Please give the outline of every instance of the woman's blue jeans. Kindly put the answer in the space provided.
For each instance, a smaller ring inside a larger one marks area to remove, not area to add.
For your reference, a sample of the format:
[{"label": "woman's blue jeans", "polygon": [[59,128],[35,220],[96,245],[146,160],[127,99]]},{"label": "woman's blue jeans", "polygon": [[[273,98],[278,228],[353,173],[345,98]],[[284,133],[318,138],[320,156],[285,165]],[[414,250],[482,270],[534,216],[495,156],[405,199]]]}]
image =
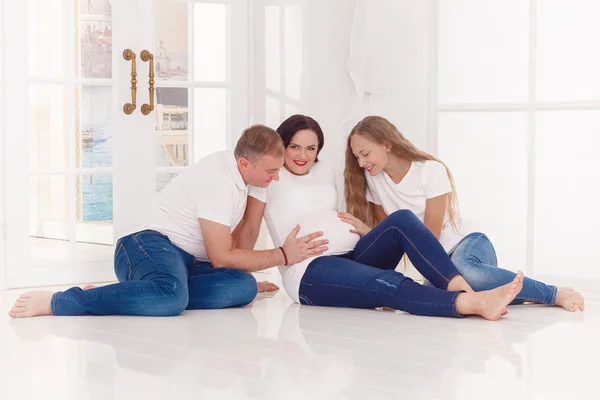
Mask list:
[{"label": "woman's blue jeans", "polygon": [[[419,315],[432,316],[461,317],[455,307],[456,299],[461,292],[445,291],[451,279],[460,274],[437,239],[425,225],[410,210],[399,210],[390,215],[367,234],[361,238],[352,252],[341,256],[325,256],[317,258],[310,263],[300,284],[299,295],[301,304],[323,306],[362,308],[388,307]],[[424,286],[394,270],[404,254],[407,254],[414,265],[435,287]]]}]

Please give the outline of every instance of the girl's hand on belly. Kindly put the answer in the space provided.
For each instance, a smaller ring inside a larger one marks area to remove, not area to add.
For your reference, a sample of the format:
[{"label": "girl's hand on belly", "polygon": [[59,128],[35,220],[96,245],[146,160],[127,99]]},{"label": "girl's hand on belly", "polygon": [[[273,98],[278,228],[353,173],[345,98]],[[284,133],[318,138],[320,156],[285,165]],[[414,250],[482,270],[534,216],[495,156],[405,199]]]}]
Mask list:
[{"label": "girl's hand on belly", "polygon": [[367,234],[371,229],[367,225],[351,214],[344,212],[338,212],[338,216],[342,221],[351,225],[356,229],[351,229],[350,232],[355,233],[361,236],[361,237]]}]

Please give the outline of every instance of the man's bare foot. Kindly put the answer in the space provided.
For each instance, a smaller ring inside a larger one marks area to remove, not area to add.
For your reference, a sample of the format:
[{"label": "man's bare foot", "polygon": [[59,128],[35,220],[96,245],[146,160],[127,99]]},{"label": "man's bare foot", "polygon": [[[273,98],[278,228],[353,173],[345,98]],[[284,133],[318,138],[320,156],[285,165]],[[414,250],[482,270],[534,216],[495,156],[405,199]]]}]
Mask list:
[{"label": "man's bare foot", "polygon": [[582,295],[570,288],[559,288],[557,292],[556,299],[556,305],[560,306],[569,311],[574,312],[579,310],[582,311],[585,309],[584,299]]},{"label": "man's bare foot", "polygon": [[271,292],[279,290],[278,286],[270,282],[266,281],[260,281],[262,282],[257,282],[258,292]]},{"label": "man's bare foot", "polygon": [[93,289],[98,287],[94,285],[88,284],[89,285],[85,285],[82,289],[83,291],[88,290]]},{"label": "man's bare foot", "polygon": [[48,291],[33,291],[22,294],[16,301],[15,304],[9,313],[9,316],[13,318],[22,318],[46,315],[51,315],[51,299],[54,292]]},{"label": "man's bare foot", "polygon": [[470,293],[462,293],[458,296],[456,304],[458,312],[464,315],[474,314],[479,315],[489,320],[498,320],[502,316],[508,313],[507,307],[521,290],[524,276],[520,270],[513,281],[507,284],[492,290]]}]

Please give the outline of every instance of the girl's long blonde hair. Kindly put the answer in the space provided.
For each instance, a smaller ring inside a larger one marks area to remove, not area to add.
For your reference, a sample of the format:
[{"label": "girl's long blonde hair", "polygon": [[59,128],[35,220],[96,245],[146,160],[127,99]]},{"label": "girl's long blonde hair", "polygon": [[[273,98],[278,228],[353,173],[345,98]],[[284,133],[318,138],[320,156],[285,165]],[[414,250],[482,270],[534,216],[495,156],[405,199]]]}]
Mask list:
[{"label": "girl's long blonde hair", "polygon": [[354,135],[359,135],[379,144],[389,143],[391,147],[390,152],[398,157],[412,161],[434,160],[440,162],[445,166],[452,189],[448,199],[447,207],[450,223],[456,232],[460,223],[459,209],[453,177],[448,167],[434,156],[420,150],[406,138],[393,124],[383,117],[375,116],[369,116],[360,121],[352,130],[348,136],[346,152],[344,177],[345,183],[345,199],[348,212],[364,222],[370,227],[374,227],[377,223],[375,216],[373,205],[368,202],[366,197],[367,183],[364,169],[359,166],[358,162],[351,149],[351,140]]}]

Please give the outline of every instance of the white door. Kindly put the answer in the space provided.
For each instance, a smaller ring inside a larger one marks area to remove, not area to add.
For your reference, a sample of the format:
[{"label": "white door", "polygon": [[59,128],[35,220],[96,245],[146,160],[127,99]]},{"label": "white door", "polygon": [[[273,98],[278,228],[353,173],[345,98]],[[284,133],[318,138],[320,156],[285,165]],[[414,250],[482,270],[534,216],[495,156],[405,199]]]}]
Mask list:
[{"label": "white door", "polygon": [[[248,124],[248,9],[246,0],[200,0],[192,1],[170,0],[138,0],[138,46],[140,51],[147,50],[153,55],[155,88],[153,112],[146,116],[139,112],[133,128],[139,132],[135,140],[118,146],[118,151],[124,151],[123,158],[131,158],[132,148],[136,155],[136,195],[141,199],[147,198],[166,185],[176,174],[206,155],[215,151],[232,148],[242,131]],[[138,64],[138,87],[144,87],[138,94],[139,103],[148,103],[149,62]]]},{"label": "white door", "polygon": [[[247,90],[247,13],[244,1],[189,2],[170,0],[29,0],[25,2],[5,2],[4,21],[12,37],[5,44],[5,96],[6,155],[7,225],[7,288],[15,287],[107,281],[113,280],[113,243],[130,221],[138,202],[148,198],[184,168],[209,152],[230,147],[248,121]],[[124,113],[125,103],[137,105],[130,113]],[[152,63],[154,68],[154,90],[150,90]]]}]

